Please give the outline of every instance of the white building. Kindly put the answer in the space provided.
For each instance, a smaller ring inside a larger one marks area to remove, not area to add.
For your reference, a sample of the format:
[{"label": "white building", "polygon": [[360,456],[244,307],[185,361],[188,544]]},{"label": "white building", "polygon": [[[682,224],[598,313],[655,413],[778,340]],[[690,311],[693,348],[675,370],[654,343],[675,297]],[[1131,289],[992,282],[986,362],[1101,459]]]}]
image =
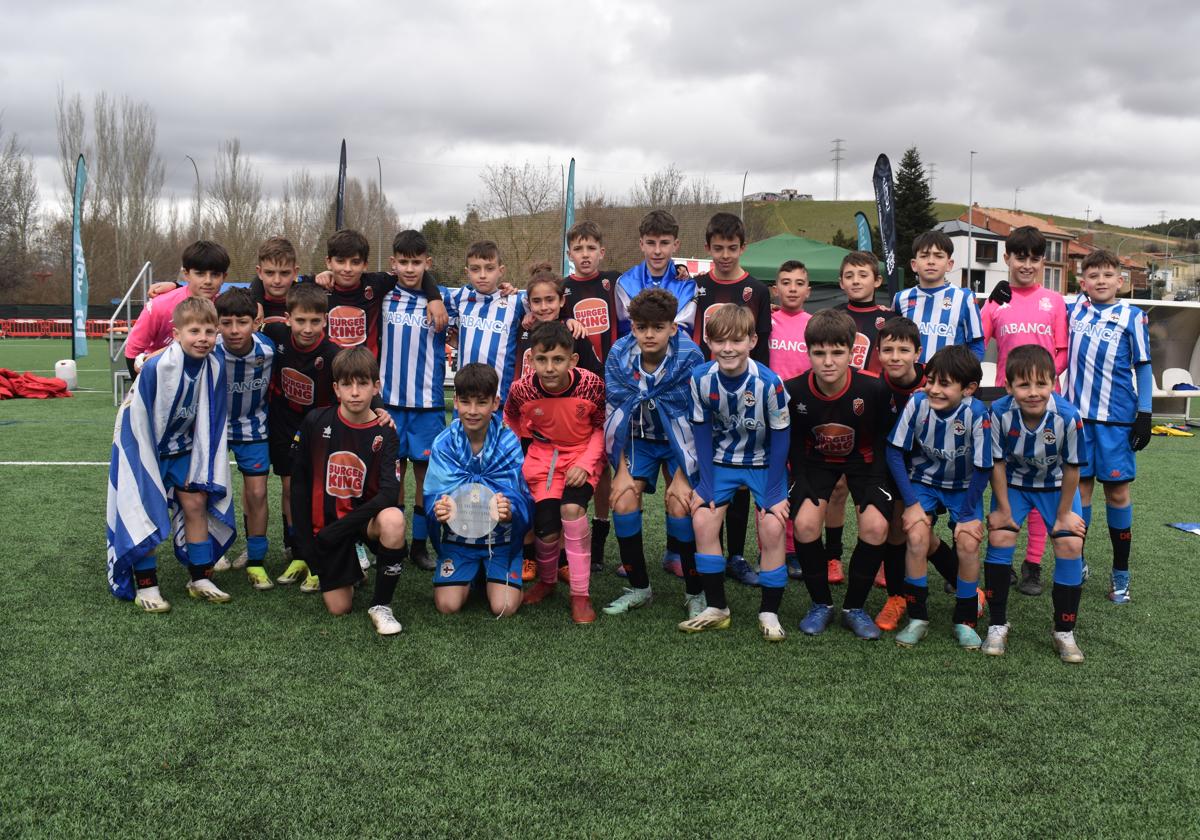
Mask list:
[{"label": "white building", "polygon": [[[969,226],[966,222],[957,219],[938,223],[934,229],[947,233],[955,247],[952,256],[954,267],[950,275],[956,284],[967,287],[969,278],[969,287],[977,293],[989,294],[999,281],[1008,277],[1008,270],[1004,261],[1005,249],[1005,237],[978,226]],[[973,259],[968,260],[967,249],[969,227],[971,232],[970,240]]]}]

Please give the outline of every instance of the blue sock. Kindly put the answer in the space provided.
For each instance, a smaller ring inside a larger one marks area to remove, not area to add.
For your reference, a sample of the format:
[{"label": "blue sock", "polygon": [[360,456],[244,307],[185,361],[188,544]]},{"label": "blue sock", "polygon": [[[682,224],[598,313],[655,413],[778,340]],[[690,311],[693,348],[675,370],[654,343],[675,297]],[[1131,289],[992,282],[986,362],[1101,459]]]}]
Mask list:
[{"label": "blue sock", "polygon": [[188,562],[190,566],[199,567],[210,566],[213,564],[212,549],[212,543],[207,539],[202,542],[196,543],[187,542],[187,550]]},{"label": "blue sock", "polygon": [[618,539],[631,537],[641,532],[643,525],[642,512],[638,510],[630,513],[612,513],[613,529]]},{"label": "blue sock", "polygon": [[696,565],[697,571],[701,574],[724,574],[726,565],[725,558],[719,555],[696,553]]},{"label": "blue sock", "polygon": [[424,509],[422,505],[414,505],[413,509],[412,528],[412,539],[415,541],[422,540],[426,540],[428,535],[427,522]]},{"label": "blue sock", "polygon": [[[668,516],[666,520],[667,534],[675,539],[676,543],[680,542],[685,543],[694,542],[695,538],[691,517],[672,517]],[[669,553],[678,554],[678,551],[669,551]]]},{"label": "blue sock", "polygon": [[154,570],[157,566],[155,552],[152,550],[143,556],[136,559],[133,564],[134,571],[141,571]]},{"label": "blue sock", "polygon": [[988,546],[985,558],[985,563],[990,564],[1011,566],[1015,550],[1015,546],[1004,548]]},{"label": "blue sock", "polygon": [[905,582],[913,586],[920,588],[928,588],[928,581],[927,576],[922,576],[915,578],[906,575],[904,579]]},{"label": "blue sock", "polygon": [[1085,525],[1085,529],[1090,527],[1090,524],[1092,516],[1092,504],[1082,505],[1082,518]]},{"label": "blue sock", "polygon": [[777,588],[781,589],[786,586],[787,580],[786,565],[770,570],[763,570],[759,572],[760,585],[764,587]]},{"label": "blue sock", "polygon": [[975,599],[979,581],[975,580],[967,581],[958,577],[956,593],[956,598],[968,598]]},{"label": "blue sock", "polygon": [[1126,530],[1131,528],[1132,524],[1132,505],[1130,504],[1123,507],[1115,507],[1110,505],[1106,505],[1107,522],[1110,529]]},{"label": "blue sock", "polygon": [[254,566],[262,566],[268,550],[268,538],[265,536],[247,536],[247,550],[249,565]]},{"label": "blue sock", "polygon": [[1067,558],[1056,557],[1053,579],[1053,583],[1068,586],[1081,586],[1083,581],[1083,557]]}]

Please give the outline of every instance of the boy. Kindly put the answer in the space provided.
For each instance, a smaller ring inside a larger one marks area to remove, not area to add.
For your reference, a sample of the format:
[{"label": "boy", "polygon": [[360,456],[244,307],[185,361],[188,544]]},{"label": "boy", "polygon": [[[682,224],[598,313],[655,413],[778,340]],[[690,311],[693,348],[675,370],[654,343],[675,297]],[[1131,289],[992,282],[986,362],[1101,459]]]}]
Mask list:
[{"label": "boy", "polygon": [[216,571],[245,568],[250,583],[256,590],[265,591],[274,587],[264,567],[268,547],[267,530],[268,515],[267,484],[270,467],[267,404],[275,353],[275,343],[255,329],[259,307],[246,289],[234,288],[221,294],[216,301],[219,329],[219,344],[224,352],[229,411],[228,442],[243,480],[243,518],[247,550],[231,563],[222,557],[214,567]]},{"label": "boy", "polygon": [[938,349],[953,344],[967,345],[981,361],[984,353],[983,334],[978,312],[971,292],[947,281],[946,276],[953,266],[953,243],[944,232],[933,230],[917,235],[913,242],[913,258],[909,264],[918,277],[919,285],[897,292],[891,306],[897,313],[913,320],[921,330],[923,347],[919,361],[926,363]]},{"label": "boy", "polygon": [[655,492],[660,470],[672,478],[664,492],[668,536],[679,553],[685,588],[685,607],[689,619],[697,617],[706,607],[701,579],[697,574],[695,560],[696,545],[690,509],[691,487],[688,476],[696,473],[694,445],[689,421],[691,373],[703,360],[697,345],[676,329],[674,319],[679,307],[674,297],[662,288],[649,288],[639,293],[628,305],[632,334],[616,341],[606,361],[606,407],[605,440],[609,459],[615,471],[610,498],[622,565],[627,569],[629,582],[622,595],[603,609],[607,615],[619,615],[648,604],[652,598],[642,538],[642,494]]},{"label": "boy", "polygon": [[189,245],[182,254],[182,280],[187,284],[147,301],[145,308],[130,330],[124,349],[126,360],[131,376],[136,376],[146,358],[170,344],[173,339],[172,313],[177,304],[186,298],[193,297],[211,300],[216,297],[228,275],[229,256],[225,248],[215,242],[200,240]]},{"label": "boy", "polygon": [[[522,471],[522,453],[519,440],[495,412],[499,407],[497,370],[482,363],[469,363],[460,368],[454,379],[454,400],[457,417],[435,440],[424,485],[424,501],[429,535],[440,562],[434,576],[434,604],[442,614],[460,612],[469,597],[469,587],[483,567],[490,610],[498,616],[515,614],[521,603],[521,581],[522,541],[531,521],[532,503]],[[495,494],[493,512],[495,528],[482,538],[459,537],[450,527],[457,509],[451,494],[470,483],[481,484]]]},{"label": "boy", "polygon": [[1067,392],[1083,419],[1084,466],[1081,471],[1082,515],[1086,526],[1090,521],[1094,481],[1103,484],[1109,533],[1113,548],[1113,567],[1109,597],[1114,604],[1130,602],[1129,584],[1132,514],[1129,486],[1136,476],[1135,454],[1150,442],[1152,377],[1146,314],[1116,296],[1123,284],[1118,257],[1101,249],[1086,256],[1081,267],[1086,298],[1073,305],[1068,318],[1070,333]]},{"label": "boy", "polygon": [[908,401],[888,439],[887,463],[905,506],[903,524],[908,544],[903,585],[910,622],[895,638],[898,646],[913,647],[926,635],[928,624],[926,560],[931,538],[931,528],[940,509],[947,510],[954,522],[955,545],[958,553],[957,596],[953,617],[955,637],[962,648],[976,651],[982,643],[975,627],[978,616],[979,549],[983,536],[982,496],[990,478],[992,463],[990,421],[987,407],[972,397],[982,377],[981,363],[966,347],[950,346],[936,352],[925,369],[926,387]]},{"label": "boy", "polygon": [[847,297],[847,301],[833,308],[847,313],[856,324],[857,334],[851,357],[851,366],[877,374],[882,370],[879,359],[878,333],[885,321],[894,316],[896,312],[875,302],[875,294],[882,282],[877,258],[870,252],[854,251],[843,258],[839,272],[839,286]]},{"label": "boy", "polygon": [[[997,386],[1005,386],[1004,368],[1009,353],[1013,348],[1026,344],[1042,346],[1054,357],[1056,373],[1060,374],[1066,369],[1068,340],[1066,307],[1062,296],[1043,287],[1046,240],[1042,233],[1031,225],[1012,229],[1006,240],[1005,262],[1008,268],[1007,299],[989,299],[982,308],[981,319],[985,344],[994,338],[997,345]],[[1046,526],[1035,508],[1029,515],[1027,548],[1017,589],[1025,595],[1041,595],[1041,561],[1046,539]]]},{"label": "boy", "polygon": [[661,288],[671,293],[677,301],[677,310],[674,320],[682,334],[690,335],[695,318],[695,282],[689,277],[678,277],[672,260],[679,248],[679,224],[669,212],[656,209],[647,214],[639,224],[639,249],[645,260],[621,275],[616,284],[615,297],[619,335],[627,335],[631,328],[628,310],[632,300],[643,291],[650,288]]},{"label": "boy", "polygon": [[332,362],[331,380],[339,404],[310,412],[301,424],[292,447],[291,507],[294,515],[296,547],[301,556],[308,558],[318,578],[325,606],[331,615],[350,614],[355,586],[364,578],[355,543],[365,542],[378,557],[373,595],[368,614],[377,633],[385,637],[403,631],[390,606],[406,555],[404,514],[395,506],[398,493],[396,432],[380,423],[371,403],[380,390],[378,362],[367,348],[357,347],[339,351]]},{"label": "boy", "polygon": [[719,539],[726,508],[738,487],[748,486],[755,496],[761,554],[759,627],[764,639],[773,643],[786,638],[778,614],[787,577],[784,562],[784,527],[788,514],[787,487],[788,419],[783,382],[769,368],[749,359],[757,340],[757,316],[746,306],[723,306],[708,319],[707,337],[716,360],[700,364],[691,374],[691,417],[699,478],[690,500],[697,546],[696,567],[702,578],[707,608],[678,625],[679,630],[690,633],[729,628],[731,621],[724,585],[725,565]]},{"label": "boy", "polygon": [[1014,349],[1007,358],[1005,376],[1008,395],[992,403],[993,488],[992,509],[987,521],[989,531],[985,575],[990,627],[982,652],[993,656],[1006,653],[1008,632],[1007,605],[1012,559],[1017,533],[1029,510],[1037,506],[1044,520],[1053,523],[1051,534],[1055,555],[1053,595],[1054,613],[1053,644],[1063,662],[1080,663],[1085,659],[1073,635],[1080,602],[1083,576],[1082,544],[1085,528],[1078,489],[1081,464],[1085,463],[1083,424],[1078,411],[1066,400],[1053,392],[1055,380],[1053,357],[1041,346],[1025,345]]},{"label": "boy", "polygon": [[804,306],[811,292],[806,265],[798,260],[790,260],[783,263],[778,269],[775,287],[779,297],[779,309],[771,313],[771,329],[768,342],[769,350],[769,367],[785,380],[801,375],[810,368],[804,331],[812,315],[804,311]]},{"label": "boy", "polygon": [[540,323],[531,336],[534,374],[514,383],[504,408],[505,423],[521,437],[532,438],[522,471],[534,499],[534,528],[538,579],[523,598],[523,604],[535,605],[554,592],[558,577],[559,538],[563,538],[569,569],[572,620],[577,624],[589,624],[596,620],[589,593],[591,563],[590,536],[586,512],[603,469],[604,380],[589,371],[576,367],[575,340],[562,321]]},{"label": "boy", "polygon": [[218,604],[231,599],[211,581],[213,558],[225,552],[236,536],[232,506],[226,441],[227,401],[224,359],[216,346],[217,314],[212,302],[202,297],[188,297],[173,308],[173,343],[148,361],[118,413],[111,454],[106,519],[108,584],[115,597],[133,601],[146,613],[166,613],[171,607],[159,590],[154,549],[174,534],[176,556],[189,570],[188,595]]},{"label": "boy", "polygon": [[288,289],[299,281],[297,256],[292,243],[284,237],[270,237],[259,246],[255,270],[256,276],[251,282],[249,291],[253,299],[261,308],[262,323],[286,323],[286,298]]},{"label": "boy", "polygon": [[863,607],[884,553],[884,544],[894,504],[883,455],[884,440],[891,426],[890,393],[878,377],[851,367],[850,360],[857,334],[854,322],[844,312],[825,310],[814,314],[807,327],[806,338],[812,370],[787,382],[791,430],[790,461],[792,482],[789,505],[795,512],[794,527],[797,554],[813,604],[800,624],[800,631],[812,636],[825,631],[834,615],[826,560],[820,538],[829,498],[843,475],[857,507],[859,538],[850,563],[850,570],[841,621],[861,639],[878,639],[880,631]]}]

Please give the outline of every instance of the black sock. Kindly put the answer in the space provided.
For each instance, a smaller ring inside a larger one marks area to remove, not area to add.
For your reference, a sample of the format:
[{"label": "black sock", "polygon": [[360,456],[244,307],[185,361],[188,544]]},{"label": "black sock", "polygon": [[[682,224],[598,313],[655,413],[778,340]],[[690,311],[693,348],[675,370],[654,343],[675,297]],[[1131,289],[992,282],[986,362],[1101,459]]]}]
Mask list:
[{"label": "black sock", "polygon": [[957,583],[957,559],[952,549],[944,542],[939,542],[938,548],[928,557],[929,561],[945,580],[953,584]]},{"label": "black sock", "polygon": [[744,487],[735,492],[728,506],[726,518],[726,524],[728,540],[728,556],[744,556],[750,507],[750,491]]},{"label": "black sock", "polygon": [[650,585],[644,551],[642,530],[638,530],[632,535],[617,538],[621,563],[626,567],[629,584],[634,589],[644,589]]},{"label": "black sock", "polygon": [[1007,604],[1011,580],[1010,575],[1011,568],[1007,564],[985,563],[984,569],[985,594],[988,605],[989,625],[1003,625],[1007,623]]},{"label": "black sock", "polygon": [[1052,596],[1054,608],[1054,629],[1058,632],[1072,631],[1075,626],[1081,598],[1082,586],[1075,586],[1053,583]]},{"label": "black sock", "polygon": [[684,578],[685,591],[688,596],[700,595],[704,590],[703,581],[696,569],[695,557],[696,551],[695,541],[681,541],[677,541]]},{"label": "black sock", "polygon": [[593,518],[591,532],[591,562],[594,564],[603,564],[606,542],[610,529],[610,521],[606,519]]},{"label": "black sock", "polygon": [[281,513],[281,518],[283,525],[283,543],[286,548],[294,548],[293,535],[293,528],[288,522],[286,517]]},{"label": "black sock", "polygon": [[536,546],[534,542],[523,543],[522,551],[523,553],[523,560],[536,562]]},{"label": "black sock", "polygon": [[195,582],[205,579],[211,579],[213,575],[213,564],[211,563],[201,566],[188,564],[188,569],[192,581]]},{"label": "black sock", "polygon": [[978,601],[977,596],[967,598],[956,597],[955,606],[953,612],[953,622],[956,624],[964,624],[973,627],[977,626],[978,614]]},{"label": "black sock", "polygon": [[386,548],[381,546],[377,553],[376,574],[371,606],[384,605],[390,605],[405,561],[409,555],[408,546],[392,549]]},{"label": "black sock", "polygon": [[703,573],[701,577],[708,607],[714,607],[720,609],[727,609],[725,586],[725,576],[723,571],[716,573]]},{"label": "black sock", "polygon": [[134,575],[137,589],[143,589],[151,587],[158,586],[157,568],[142,570],[135,570]]},{"label": "black sock", "polygon": [[667,553],[670,554],[681,555],[680,542],[674,535],[667,534],[666,545]]},{"label": "black sock", "polygon": [[905,598],[907,606],[907,613],[910,619],[928,621],[928,616],[927,600],[928,596],[928,587],[919,587],[906,581],[903,585]]},{"label": "black sock", "polygon": [[824,531],[825,535],[825,540],[824,545],[828,559],[841,559],[843,552],[843,526],[835,526],[837,527],[826,526]]},{"label": "black sock", "polygon": [[797,536],[795,540],[796,555],[801,565],[804,582],[813,604],[832,605],[832,596],[828,579],[828,558],[820,540],[802,544]]},{"label": "black sock", "polygon": [[897,545],[887,544],[884,550],[885,551],[883,563],[886,581],[886,589],[888,596],[902,596],[904,592],[903,588],[905,572],[906,548],[904,544]]},{"label": "black sock", "polygon": [[558,564],[560,568],[568,566],[568,562],[566,557],[565,548],[561,548],[560,551]]},{"label": "black sock", "polygon": [[873,585],[874,578],[882,560],[885,550],[883,545],[870,545],[859,539],[856,544],[850,562],[846,593],[843,602],[843,609],[862,609]]},{"label": "black sock", "polygon": [[415,538],[416,526],[418,520],[424,521],[426,518],[426,513],[422,504],[414,504],[412,512],[412,519],[414,536],[410,541],[409,545],[411,552],[426,552],[426,538]]},{"label": "black sock", "polygon": [[760,612],[779,613],[781,603],[784,591],[784,587],[769,587],[763,586],[761,589]]},{"label": "black sock", "polygon": [[1128,571],[1131,546],[1131,528],[1119,529],[1110,527],[1109,532],[1113,550],[1113,571]]}]

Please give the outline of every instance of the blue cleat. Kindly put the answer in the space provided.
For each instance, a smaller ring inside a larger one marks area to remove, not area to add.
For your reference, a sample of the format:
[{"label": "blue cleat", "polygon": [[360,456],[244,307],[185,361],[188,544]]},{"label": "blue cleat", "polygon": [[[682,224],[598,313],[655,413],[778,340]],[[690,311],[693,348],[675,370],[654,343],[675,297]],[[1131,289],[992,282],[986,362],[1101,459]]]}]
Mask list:
[{"label": "blue cleat", "polygon": [[742,555],[734,555],[727,559],[726,575],[747,586],[760,586],[759,575]]},{"label": "blue cleat", "polygon": [[1121,571],[1113,570],[1111,578],[1111,584],[1110,591],[1108,595],[1109,600],[1116,604],[1127,604],[1131,602],[1130,591],[1130,575],[1129,571]]},{"label": "blue cleat", "polygon": [[834,612],[833,605],[813,604],[799,624],[799,629],[807,635],[814,636],[823,633],[833,620]]},{"label": "blue cleat", "polygon": [[858,608],[856,609],[842,609],[842,625],[852,631],[858,638],[866,640],[879,640],[881,632],[871,617],[864,609]]},{"label": "blue cleat", "polygon": [[786,556],[786,564],[788,577],[792,579],[803,579],[803,571],[798,559],[794,553],[788,553]]}]

